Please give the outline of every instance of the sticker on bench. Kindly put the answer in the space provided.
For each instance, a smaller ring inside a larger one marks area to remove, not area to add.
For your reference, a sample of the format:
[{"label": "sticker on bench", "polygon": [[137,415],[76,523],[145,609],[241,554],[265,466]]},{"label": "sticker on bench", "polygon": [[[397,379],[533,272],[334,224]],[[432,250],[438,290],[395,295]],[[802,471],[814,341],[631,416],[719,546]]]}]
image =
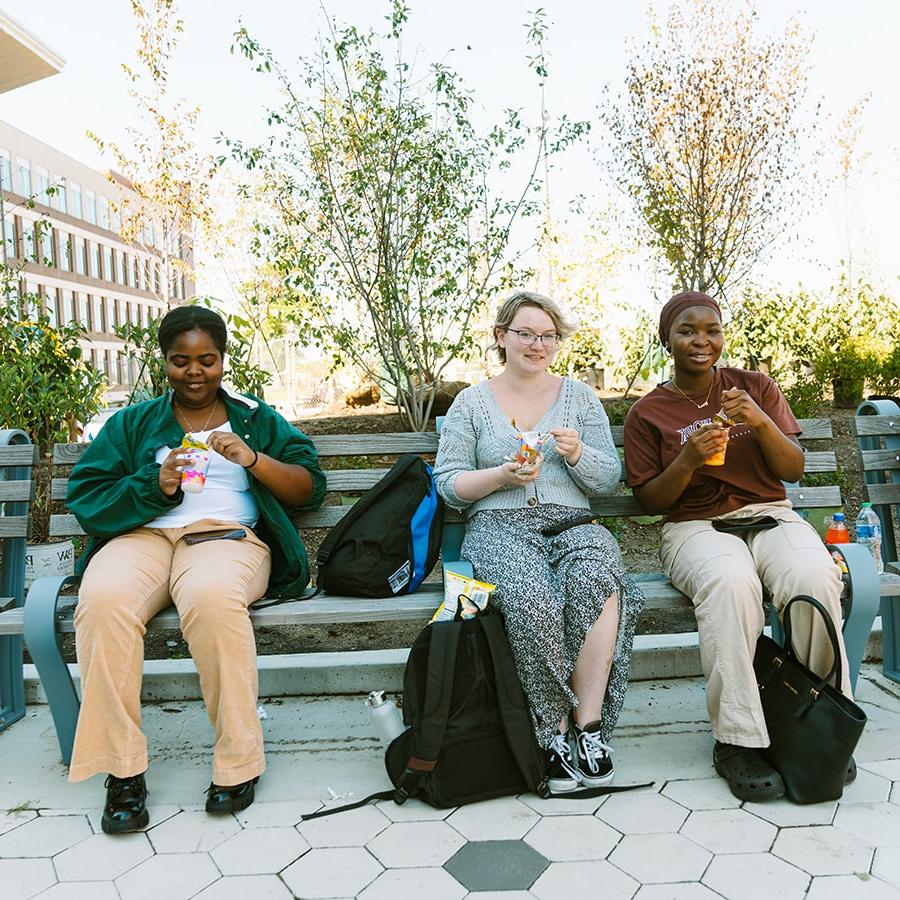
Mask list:
[{"label": "sticker on bench", "polygon": [[409,583],[411,576],[411,561],[407,560],[402,566],[389,576],[389,584],[394,594],[398,593]]}]

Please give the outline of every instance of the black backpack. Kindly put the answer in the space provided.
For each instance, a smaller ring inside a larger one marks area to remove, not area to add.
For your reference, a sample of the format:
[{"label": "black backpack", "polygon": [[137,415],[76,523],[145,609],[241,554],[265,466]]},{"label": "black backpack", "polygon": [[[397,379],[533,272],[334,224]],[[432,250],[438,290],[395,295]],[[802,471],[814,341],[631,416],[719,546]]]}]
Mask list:
[{"label": "black backpack", "polygon": [[440,551],[443,522],[443,503],[437,492],[431,468],[417,454],[404,454],[387,474],[359,499],[322,542],[317,555],[317,590],[324,590],[330,594],[374,598],[414,592],[435,565]]}]

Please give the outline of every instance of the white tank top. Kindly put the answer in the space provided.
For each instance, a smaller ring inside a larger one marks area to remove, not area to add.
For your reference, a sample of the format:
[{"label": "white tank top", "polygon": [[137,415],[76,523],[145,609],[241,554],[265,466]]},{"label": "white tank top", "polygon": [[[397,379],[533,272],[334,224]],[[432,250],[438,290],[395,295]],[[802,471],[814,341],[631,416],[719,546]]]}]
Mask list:
[{"label": "white tank top", "polygon": [[[252,528],[258,520],[258,504],[250,491],[249,476],[242,466],[230,462],[217,452],[210,450],[210,463],[204,488],[200,493],[185,493],[181,504],[146,524],[145,527],[164,528],[184,527],[202,519],[214,519],[240,523]],[[193,434],[197,439],[204,442],[213,431],[233,432],[229,421],[215,428]],[[164,445],[157,450],[155,462],[162,464],[172,449]]]}]

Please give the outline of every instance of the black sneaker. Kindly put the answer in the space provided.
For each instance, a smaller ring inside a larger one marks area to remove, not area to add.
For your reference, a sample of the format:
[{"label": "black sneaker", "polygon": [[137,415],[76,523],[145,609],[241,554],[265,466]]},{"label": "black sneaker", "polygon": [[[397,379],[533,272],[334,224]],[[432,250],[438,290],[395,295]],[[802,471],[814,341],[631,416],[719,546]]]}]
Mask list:
[{"label": "black sneaker", "polygon": [[104,782],[107,791],[106,802],[101,822],[102,831],[107,834],[116,834],[137,831],[147,826],[149,822],[149,813],[146,807],[147,789],[143,773],[138,775],[122,779],[109,775]]},{"label": "black sneaker", "polygon": [[556,734],[547,750],[547,786],[552,794],[568,793],[581,788],[581,779],[580,774],[572,761],[572,756],[567,734]]},{"label": "black sneaker", "polygon": [[600,739],[600,721],[587,724],[583,729],[576,724],[574,728],[577,753],[576,762],[583,786],[587,788],[602,787],[610,784],[614,778],[614,767],[611,757],[613,750]]}]

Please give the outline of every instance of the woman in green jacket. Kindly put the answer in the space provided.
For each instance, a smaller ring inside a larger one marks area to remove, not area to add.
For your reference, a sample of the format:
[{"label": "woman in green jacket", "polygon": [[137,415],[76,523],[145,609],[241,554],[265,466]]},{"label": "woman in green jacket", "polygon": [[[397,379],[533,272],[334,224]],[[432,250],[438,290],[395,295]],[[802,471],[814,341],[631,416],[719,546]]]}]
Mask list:
[{"label": "woman in green jacket", "polygon": [[[82,577],[75,620],[82,700],[69,777],[73,782],[108,772],[102,827],[107,834],[134,831],[147,825],[146,794],[147,742],[139,727],[144,625],[164,607],[174,604],[200,677],[201,688],[215,733],[213,775],[205,808],[212,813],[236,812],[252,804],[255,784],[264,769],[263,740],[257,713],[258,683],[255,642],[248,610],[263,595],[297,595],[309,582],[308,558],[289,516],[321,504],[326,485],[312,442],[263,402],[221,386],[227,327],[219,315],[201,307],[187,306],[173,308],[160,322],[159,338],[170,388],[165,396],[123,409],[107,422],[71,474],[66,502],[91,540],[77,567]],[[182,440],[186,433],[208,446],[210,461],[204,489],[189,494],[182,490],[182,470],[187,466]]]}]

